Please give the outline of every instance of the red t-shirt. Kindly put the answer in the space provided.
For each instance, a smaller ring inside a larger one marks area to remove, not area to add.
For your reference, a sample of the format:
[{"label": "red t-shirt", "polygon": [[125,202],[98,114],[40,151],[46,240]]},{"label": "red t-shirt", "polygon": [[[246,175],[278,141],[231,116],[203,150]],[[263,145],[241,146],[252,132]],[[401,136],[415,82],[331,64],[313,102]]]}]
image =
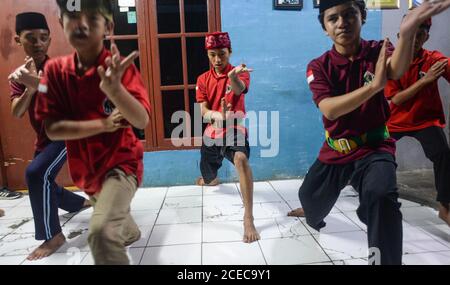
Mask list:
[{"label": "red t-shirt", "polygon": [[[244,83],[246,88],[242,94],[237,97],[232,90],[230,80],[227,74],[235,67],[229,64],[221,75],[218,75],[213,68],[198,77],[196,89],[196,95],[197,103],[207,102],[209,104],[210,110],[220,112],[222,111],[221,104],[221,99],[224,97],[227,103],[232,105],[230,110],[238,115],[245,115],[245,96],[248,92],[250,84],[250,76],[248,72],[239,74],[238,78]],[[214,139],[224,137],[226,130],[225,128],[221,129],[214,128],[210,123],[205,130],[205,135]],[[235,128],[246,133],[246,128],[238,124]]]},{"label": "red t-shirt", "polygon": [[[35,110],[37,92],[33,96],[31,100],[30,104],[28,108],[28,112],[30,123],[35,132],[37,136],[35,142],[35,151],[40,152],[44,150],[46,146],[50,144],[51,140],[47,136],[44,125],[42,120],[38,120]],[[11,103],[15,99],[21,97],[26,90],[26,86],[12,81],[10,83],[10,95]],[[42,66],[39,70],[43,69],[48,60],[48,56],[42,65]]]},{"label": "red t-shirt", "polygon": [[[390,106],[391,110],[391,117],[388,123],[389,130],[392,132],[406,132],[415,131],[434,126],[445,127],[445,116],[439,92],[438,80],[428,85],[417,93],[414,97],[398,106],[391,102]],[[400,80],[389,80],[385,92],[387,99],[392,99],[395,95],[411,86],[424,76],[436,62],[449,59],[439,52],[422,49],[419,55],[413,61],[409,69]],[[450,63],[448,64],[447,71],[443,76],[450,82]]]},{"label": "red t-shirt", "polygon": [[[359,89],[373,80],[376,66],[383,41],[369,41],[361,40],[360,52],[352,61],[338,53],[335,48],[325,53],[320,57],[311,61],[307,68],[307,76],[309,85],[313,95],[313,99],[317,106],[325,98],[344,95]],[[385,125],[390,115],[388,103],[382,91],[355,110],[333,121],[329,120],[324,116],[323,119],[324,128],[330,133],[330,137],[334,139],[347,138],[354,136],[360,136],[369,131]],[[334,150],[325,142],[322,147],[318,159],[322,162],[328,164],[346,164],[363,158],[375,152],[385,152],[395,155],[395,140],[389,139],[376,146],[364,146],[356,149],[347,154],[342,154]],[[389,56],[392,55],[394,48],[390,45],[387,52]]]},{"label": "red t-shirt", "polygon": [[[88,70],[83,76],[78,76],[75,69],[77,58],[76,54],[58,58],[48,62],[45,69],[44,76],[41,82],[36,110],[39,119],[66,120],[82,121],[107,118],[113,111],[113,105],[99,87],[101,81],[96,69],[100,65],[105,66],[104,60],[112,54],[105,48],[99,56],[96,65]],[[143,168],[143,147],[131,128],[125,128],[112,133],[104,133],[84,139],[66,141],[69,168],[73,181],[80,189],[84,189],[86,193],[92,195],[100,191],[106,174],[114,168],[119,168],[129,175],[136,175],[139,186],[142,180]],[[147,92],[144,86],[139,72],[136,67],[133,65],[126,70],[122,80],[124,86],[145,108],[150,115],[150,106]]]}]

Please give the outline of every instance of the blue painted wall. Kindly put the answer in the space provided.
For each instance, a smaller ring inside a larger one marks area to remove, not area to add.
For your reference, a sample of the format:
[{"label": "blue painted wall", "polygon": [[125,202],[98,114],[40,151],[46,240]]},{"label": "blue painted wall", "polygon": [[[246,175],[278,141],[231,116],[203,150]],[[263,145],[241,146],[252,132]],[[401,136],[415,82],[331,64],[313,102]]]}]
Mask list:
[{"label": "blue painted wall", "polygon": [[[309,62],[331,48],[332,43],[325,35],[317,19],[318,10],[313,8],[312,0],[305,0],[303,11],[281,11],[272,9],[272,0],[221,0],[222,30],[230,33],[233,47],[232,63],[236,65],[243,62],[253,69],[251,87],[246,99],[247,111],[280,111],[280,148],[278,156],[271,158],[261,158],[261,147],[252,147],[250,160],[255,180],[260,180],[303,177],[314,161],[323,142],[324,137],[320,113],[314,104],[306,80],[306,67]],[[151,186],[192,184],[196,177],[200,176],[199,165],[200,156],[199,151],[171,151],[163,152],[146,153],[144,158],[145,170],[144,186]],[[368,20],[363,30],[363,37],[367,39],[381,39],[381,11],[371,11],[368,16]],[[237,181],[233,166],[225,160],[219,175],[222,181]]]}]

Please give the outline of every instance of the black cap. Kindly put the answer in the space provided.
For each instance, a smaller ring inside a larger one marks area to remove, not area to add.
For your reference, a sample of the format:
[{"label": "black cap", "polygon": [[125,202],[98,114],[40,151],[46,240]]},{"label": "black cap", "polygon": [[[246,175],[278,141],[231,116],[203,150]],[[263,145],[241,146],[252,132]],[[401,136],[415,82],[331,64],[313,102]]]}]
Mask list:
[{"label": "black cap", "polygon": [[321,13],[328,9],[348,2],[352,1],[354,0],[321,0],[320,3],[320,9],[319,7],[320,13]]},{"label": "black cap", "polygon": [[23,30],[27,30],[42,29],[50,31],[49,27],[48,27],[46,19],[44,15],[39,13],[31,12],[25,12],[27,13],[22,13],[17,15],[16,18],[16,32],[18,36]]}]

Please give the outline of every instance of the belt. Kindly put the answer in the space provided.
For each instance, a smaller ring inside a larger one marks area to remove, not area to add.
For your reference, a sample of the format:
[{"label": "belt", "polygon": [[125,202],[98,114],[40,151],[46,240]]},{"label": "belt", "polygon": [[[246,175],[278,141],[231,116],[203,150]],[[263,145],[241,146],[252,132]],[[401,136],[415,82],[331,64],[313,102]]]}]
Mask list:
[{"label": "belt", "polygon": [[356,136],[348,138],[344,138],[336,139],[331,138],[328,131],[326,131],[326,140],[329,146],[334,150],[342,154],[347,154],[365,145],[369,145],[376,144],[390,138],[390,134],[387,126],[383,126],[372,130],[360,136]]}]

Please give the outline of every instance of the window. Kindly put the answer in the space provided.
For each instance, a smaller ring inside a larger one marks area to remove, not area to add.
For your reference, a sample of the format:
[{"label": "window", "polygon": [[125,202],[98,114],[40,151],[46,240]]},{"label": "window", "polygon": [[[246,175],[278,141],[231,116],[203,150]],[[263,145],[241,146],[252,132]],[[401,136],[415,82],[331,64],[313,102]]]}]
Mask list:
[{"label": "window", "polygon": [[[195,85],[198,76],[209,69],[209,64],[204,47],[204,36],[209,32],[220,30],[220,0],[114,0],[114,16],[115,26],[114,35],[107,38],[105,46],[109,47],[112,41],[116,43],[123,57],[135,50],[139,50],[140,55],[135,64],[140,69],[143,80],[149,93],[152,110],[152,119],[146,130],[134,130],[139,138],[145,142],[146,151],[151,151],[175,149],[171,141],[171,134],[177,124],[171,124],[171,118],[174,112],[185,111],[193,117],[195,112],[201,112],[195,104]],[[193,145],[194,140],[200,141],[202,137],[194,138],[193,120],[188,128],[192,138],[177,138],[181,140],[188,140],[188,145]]]},{"label": "window", "polygon": [[[138,19],[143,19],[144,6],[141,0],[128,0],[124,1],[120,0],[113,0],[113,13],[115,25],[114,34],[105,40],[105,46],[109,49],[111,45],[111,41],[115,43],[120,51],[122,56],[126,56],[138,49],[140,53],[140,58],[136,59],[135,64],[143,74],[144,83],[146,81],[144,76],[147,72],[142,67],[141,63],[146,61],[145,47],[146,41],[144,36],[145,27],[141,25],[139,31],[143,33],[138,33]],[[145,130],[133,129],[138,138],[145,141],[146,137]],[[142,14],[138,14],[139,11]],[[147,83],[147,88],[149,87]]]},{"label": "window", "polygon": [[[174,112],[185,111],[193,118],[195,111],[199,112],[199,108],[195,109],[195,85],[198,76],[209,69],[209,64],[204,47],[204,36],[209,32],[220,30],[219,7],[219,0],[152,0],[150,6],[150,28],[152,68],[154,108],[155,112],[155,144],[153,149],[174,149],[171,139],[172,132],[177,125],[170,122]],[[187,128],[192,137],[187,139],[189,145],[193,145],[193,139],[201,140],[201,137],[194,138],[194,132],[193,121]],[[176,138],[181,140],[184,138]]]}]

